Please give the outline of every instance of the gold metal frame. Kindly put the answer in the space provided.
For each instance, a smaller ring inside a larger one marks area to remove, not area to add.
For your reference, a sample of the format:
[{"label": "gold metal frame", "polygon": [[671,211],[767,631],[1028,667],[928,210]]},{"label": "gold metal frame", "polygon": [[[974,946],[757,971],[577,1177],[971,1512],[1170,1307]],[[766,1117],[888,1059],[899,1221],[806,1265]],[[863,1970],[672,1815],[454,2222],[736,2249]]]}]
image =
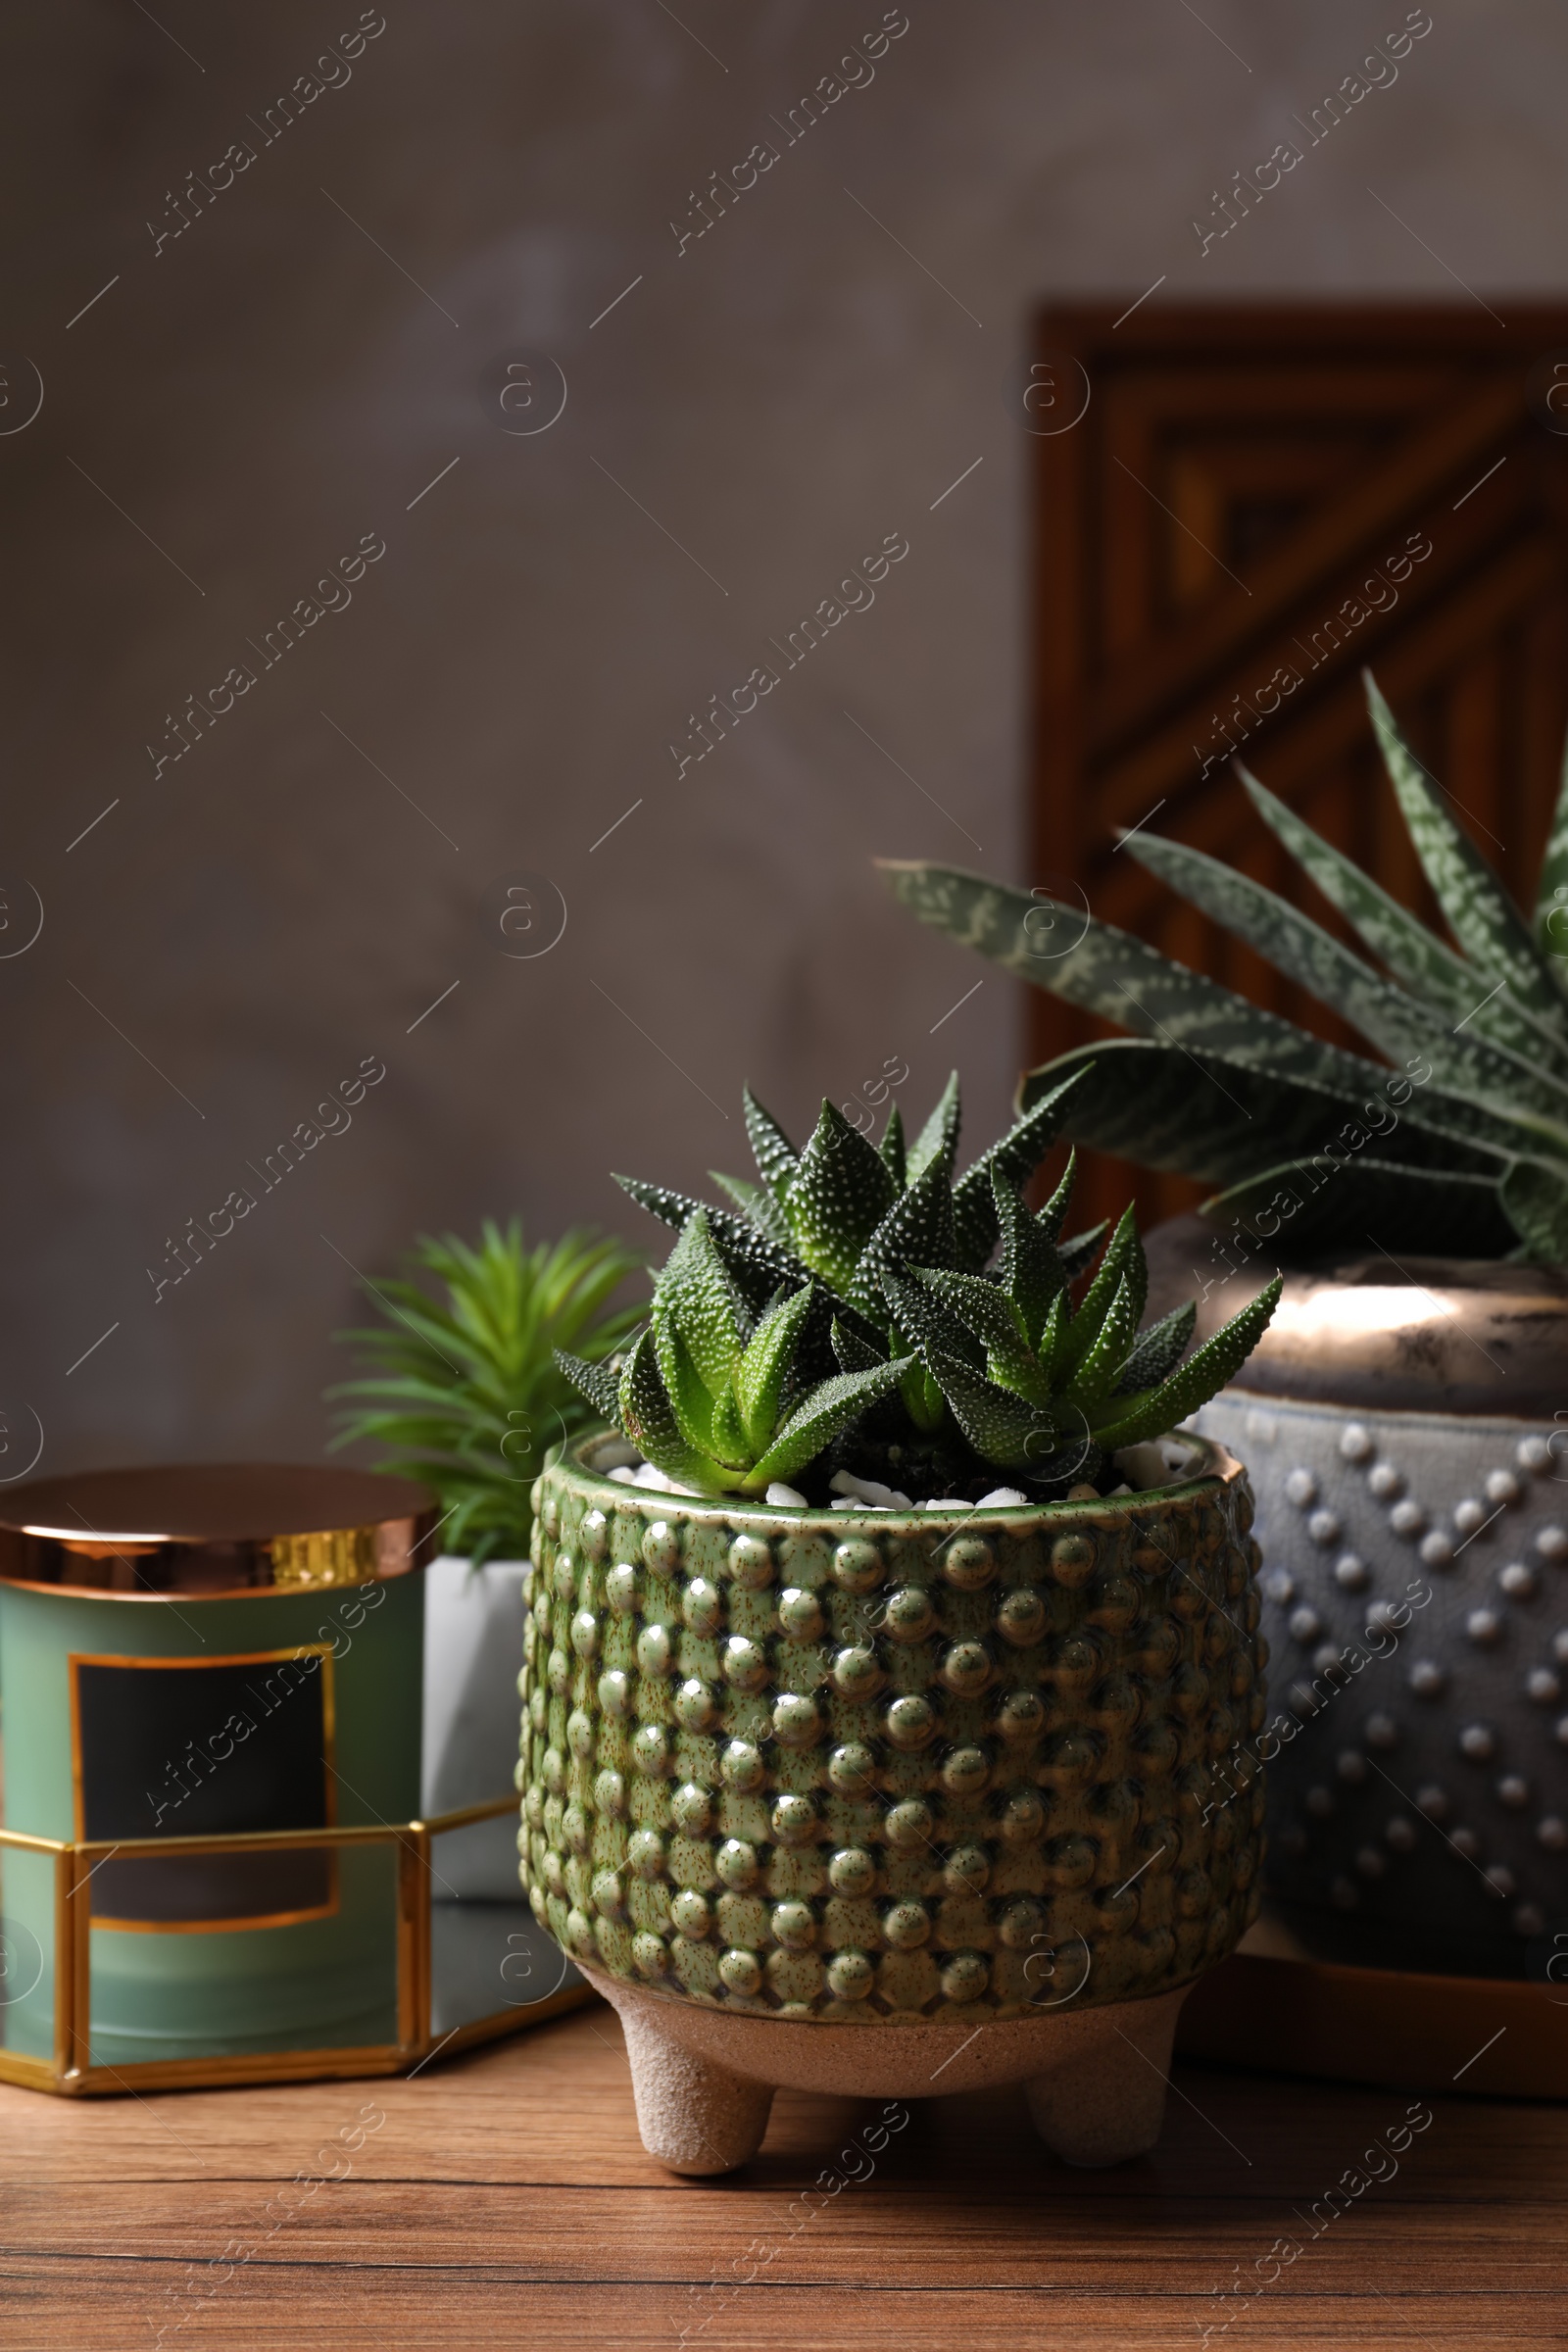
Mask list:
[{"label": "gold metal frame", "polygon": [[[81,1768],[78,1669],[84,1665],[134,1669],[202,1671],[223,1667],[297,1661],[313,1654],[320,1659],[323,1754],[323,1807],[328,1828],[336,1824],[334,1646],[329,1642],[315,1642],[274,1649],[211,1656],[68,1652],[71,1762],[74,1843],[83,1844],[84,1818]],[[279,1927],[334,1916],[339,1908],[339,1878],[335,1853],[330,1856],[328,1901],[311,1908],[235,1918],[192,1921],[122,1918],[92,1913],[91,1925],[117,1932],[155,1935],[218,1934]],[[178,1844],[189,1850],[190,1840],[157,1839],[124,1841],[107,1846],[101,1857],[135,1858],[147,1844],[156,1852]],[[291,1833],[293,1838],[308,1838],[310,1833]]]},{"label": "gold metal frame", "polygon": [[[52,1854],[55,1865],[55,1964],[54,2051],[52,2060],[0,2049],[0,2082],[66,2095],[399,2074],[416,2068],[437,2052],[449,2055],[545,2021],[592,1997],[586,1984],[565,1987],[532,2005],[492,2012],[434,2042],[431,2031],[431,1843],[436,1835],[515,1812],[517,1799],[508,1796],[410,1824],[120,1841],[53,1840],[0,1828],[0,1848]],[[251,1851],[267,1847],[320,1846],[334,1852],[350,1845],[392,1845],[398,1862],[396,1945],[398,2036],[396,2043],[130,2062],[120,2068],[93,2062],[91,2054],[91,1918],[74,1899],[98,1863],[112,1853],[130,1857]]]}]

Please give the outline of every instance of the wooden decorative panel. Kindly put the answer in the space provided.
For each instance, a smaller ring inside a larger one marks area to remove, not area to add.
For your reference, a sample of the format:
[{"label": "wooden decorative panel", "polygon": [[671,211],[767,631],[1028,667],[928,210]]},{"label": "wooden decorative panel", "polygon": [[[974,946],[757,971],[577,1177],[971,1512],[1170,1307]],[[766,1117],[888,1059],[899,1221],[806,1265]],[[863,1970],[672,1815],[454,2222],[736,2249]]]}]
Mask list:
[{"label": "wooden decorative panel", "polygon": [[[1088,402],[1076,423],[1040,434],[1036,494],[1034,882],[1078,885],[1096,913],[1344,1044],[1353,1036],[1117,850],[1118,829],[1146,823],[1237,864],[1348,937],[1253,815],[1231,766],[1232,753],[1407,904],[1436,918],[1373,748],[1358,673],[1371,666],[1417,751],[1482,850],[1528,904],[1558,781],[1568,698],[1568,308],[1504,304],[1501,319],[1479,301],[1444,306],[1051,307],[1037,320],[1034,416],[1044,427]],[[1133,1189],[1145,1223],[1195,1202],[1193,1185],[1086,1157],[1079,1208],[1099,1215]],[[1106,1031],[1090,1016],[1031,991],[1033,1060]]]}]

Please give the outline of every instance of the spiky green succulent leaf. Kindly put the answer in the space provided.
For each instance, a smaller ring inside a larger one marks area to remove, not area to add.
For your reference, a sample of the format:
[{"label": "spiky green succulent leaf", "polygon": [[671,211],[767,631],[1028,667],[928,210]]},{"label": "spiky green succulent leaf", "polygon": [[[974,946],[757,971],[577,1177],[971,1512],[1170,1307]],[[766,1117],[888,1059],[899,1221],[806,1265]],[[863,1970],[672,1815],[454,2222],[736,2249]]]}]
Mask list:
[{"label": "spiky green succulent leaf", "polygon": [[1248,1304],[1164,1380],[1142,1396],[1112,1396],[1090,1416],[1095,1440],[1107,1451],[1160,1435],[1193,1413],[1228,1382],[1256,1345],[1273,1314],[1283,1288],[1283,1278],[1277,1274]]},{"label": "spiky green succulent leaf", "polygon": [[925,1360],[927,1349],[935,1348],[966,1363],[977,1375],[986,1373],[986,1351],[983,1342],[936,1292],[930,1284],[914,1278],[912,1273],[889,1273],[884,1278],[884,1288],[896,1328]]},{"label": "spiky green succulent leaf", "polygon": [[1133,1211],[1130,1206],[1119,1220],[1089,1288],[1062,1342],[1058,1373],[1070,1378],[1081,1367],[1099,1337],[1123,1280],[1128,1283],[1134,1298],[1133,1328],[1141,1317],[1148,1288],[1147,1266]]},{"label": "spiky green succulent leaf", "polygon": [[895,1189],[890,1172],[874,1147],[830,1103],[824,1101],[818,1122],[781,1201],[796,1250],[803,1262],[842,1292],[851,1292],[868,1241],[895,1202]]},{"label": "spiky green succulent leaf", "polygon": [[[1509,1047],[1492,1043],[1450,1023],[1379,975],[1357,956],[1283,899],[1205,853],[1145,831],[1127,836],[1123,845],[1136,859],[1320,1001],[1332,1004],[1378,1049],[1393,1058],[1427,1057],[1440,1082],[1504,1110],[1518,1103],[1558,1124],[1568,1151],[1568,1082],[1541,1069],[1539,1046],[1534,1063]],[[1472,977],[1470,995],[1461,1011],[1467,1018],[1488,993]]]},{"label": "spiky green succulent leaf", "polygon": [[772,1480],[786,1480],[803,1470],[838,1436],[870,1407],[888,1396],[913,1366],[913,1358],[902,1357],[866,1370],[837,1375],[814,1388],[777,1434],[773,1442],[744,1481],[743,1492],[761,1493]]},{"label": "spiky green succulent leaf", "polygon": [[1455,938],[1475,966],[1491,980],[1506,982],[1519,1003],[1550,1019],[1559,1013],[1561,997],[1527,924],[1481,855],[1446,809],[1431,778],[1406,745],[1389,707],[1368,670],[1362,672],[1368,704],[1386,767],[1422,866]]},{"label": "spiky green succulent leaf", "polygon": [[1066,1205],[1064,1198],[1058,1206],[1055,1196],[1039,1217],[1031,1216],[1015,1189],[1000,1169],[992,1169],[993,1195],[1002,1240],[1001,1285],[1020,1315],[1029,1345],[1036,1348],[1054,1300],[1066,1285],[1066,1276],[1053,1238]]},{"label": "spiky green succulent leaf", "polygon": [[863,1250],[850,1295],[851,1303],[874,1319],[882,1302],[884,1274],[901,1271],[906,1261],[949,1266],[957,1263],[950,1161],[946,1150],[933,1158],[882,1219]]},{"label": "spiky green succulent leaf", "polygon": [[881,1362],[888,1360],[885,1343],[877,1344],[861,1333],[865,1327],[848,1324],[836,1316],[831,1325],[831,1343],[839,1368],[845,1372],[873,1369]]},{"label": "spiky green succulent leaf", "polygon": [[710,1220],[712,1212],[698,1207],[689,1217],[658,1280],[654,1312],[656,1334],[662,1325],[676,1324],[698,1373],[710,1393],[715,1395],[727,1386],[751,1331],[751,1316],[715,1246]]},{"label": "spiky green succulent leaf", "polygon": [[1568,1044],[1544,1021],[1517,1004],[1506,988],[1477,1004],[1476,976],[1471,966],[1342,852],[1326,840],[1237,761],[1236,768],[1253,806],[1323,894],[1355,928],[1363,940],[1412,997],[1452,1023],[1462,1019],[1479,1034],[1519,1054],[1543,1055],[1558,1076],[1568,1075]]},{"label": "spiky green succulent leaf", "polygon": [[[347,1401],[333,1447],[369,1438],[388,1450],[376,1468],[423,1481],[442,1498],[442,1546],[473,1560],[526,1557],[533,1534],[529,1495],[547,1445],[576,1436],[606,1414],[602,1397],[585,1398],[555,1357],[558,1347],[592,1366],[624,1345],[646,1310],[611,1308],[612,1294],[643,1262],[620,1244],[581,1230],[526,1249],[516,1220],[504,1229],[486,1220],[476,1246],[451,1234],[419,1238],[405,1262],[410,1272],[365,1285],[368,1298],[386,1320],[382,1326],[341,1333],[371,1376],[337,1385],[327,1395]],[[441,1286],[437,1298],[423,1285],[431,1277]]]},{"label": "spiky green succulent leaf", "polygon": [[673,1317],[656,1301],[651,1325],[662,1387],[686,1444],[710,1456],[722,1450],[715,1444],[713,1425],[715,1396],[707,1385]]},{"label": "spiky green succulent leaf", "polygon": [[1190,1299],[1164,1315],[1143,1333],[1127,1358],[1113,1394],[1130,1396],[1157,1386],[1175,1369],[1190,1343],[1197,1316],[1197,1302]]},{"label": "spiky green succulent leaf", "polygon": [[583,1395],[604,1420],[614,1422],[618,1415],[619,1373],[607,1363],[588,1362],[561,1348],[555,1351],[555,1361],[564,1377]]},{"label": "spiky green succulent leaf", "polygon": [[1000,1468],[1032,1473],[1057,1446],[1063,1433],[1053,1411],[1030,1402],[987,1378],[969,1363],[931,1342],[921,1347],[921,1357],[972,1449],[985,1461]]},{"label": "spiky green succulent leaf", "polygon": [[772,1194],[764,1188],[742,1178],[736,1178],[711,1169],[709,1176],[728,1197],[743,1216],[768,1241],[785,1250],[792,1248],[792,1239],[787,1221]]},{"label": "spiky green succulent leaf", "polygon": [[[762,1317],[735,1371],[733,1384],[752,1459],[763,1452],[771,1441],[780,1416],[780,1404],[792,1362],[812,1302],[812,1285],[808,1283],[796,1292],[775,1301]],[[836,1340],[839,1325],[833,1325]]]},{"label": "spiky green succulent leaf", "polygon": [[1036,1100],[1007,1134],[982,1153],[954,1188],[954,1218],[960,1264],[972,1272],[985,1265],[1000,1236],[992,1184],[993,1170],[1018,1186],[1025,1184],[1057,1137],[1080,1080],[1076,1070]]},{"label": "spiky green succulent leaf", "polygon": [[781,1201],[798,1165],[798,1154],[780,1125],[757,1099],[748,1085],[743,1090],[743,1108],[749,1138],[760,1176],[776,1200]]},{"label": "spiky green succulent leaf", "polygon": [[687,1439],[662,1380],[652,1330],[640,1337],[623,1365],[618,1394],[618,1420],[623,1430],[649,1461],[674,1480],[700,1494],[717,1495],[727,1491],[723,1470]]},{"label": "spiky green succulent leaf", "polygon": [[942,1096],[906,1152],[906,1187],[912,1187],[936,1159],[945,1158],[950,1169],[955,1163],[961,1117],[961,1106],[957,1072],[954,1071],[950,1076]]},{"label": "spiky green succulent leaf", "polygon": [[[1034,1219],[1040,1231],[1054,1245],[1059,1241],[1062,1225],[1076,1180],[1077,1162],[1076,1148],[1070,1150],[1063,1173],[1054,1191]],[[1094,1064],[1087,1062],[1079,1065],[1079,1075],[1086,1078]]]},{"label": "spiky green succulent leaf", "polygon": [[1212,1183],[1236,1183],[1276,1163],[1282,1155],[1301,1157],[1339,1146],[1358,1152],[1374,1141],[1380,1157],[1496,1174],[1512,1156],[1537,1147],[1533,1128],[1501,1119],[1430,1085],[1430,1066],[1418,1062],[1413,1075],[1365,1064],[1368,1087],[1355,1095],[1258,1071],[1227,1057],[1196,1053],[1153,1039],[1123,1038],[1076,1049],[1021,1080],[1021,1101],[1069,1065],[1083,1068],[1086,1080],[1074,1099],[1073,1128],[1080,1141],[1098,1150]]},{"label": "spiky green succulent leaf", "polygon": [[1057,1245],[1057,1253],[1068,1283],[1073,1283],[1091,1264],[1108,1230],[1108,1219],[1103,1219]]},{"label": "spiky green succulent leaf", "polygon": [[1100,1330],[1077,1370],[1069,1391],[1074,1401],[1091,1413],[1119,1384],[1136,1332],[1141,1311],[1132,1283],[1124,1272],[1113,1295]]},{"label": "spiky green succulent leaf", "polygon": [[699,1208],[707,1215],[711,1236],[736,1285],[755,1313],[760,1311],[780,1282],[798,1283],[806,1271],[793,1251],[773,1242],[746,1218],[700,1201],[690,1196],[634,1178],[617,1175],[614,1180],[638,1204],[679,1232]]},{"label": "spiky green succulent leaf", "polygon": [[902,1193],[907,1186],[907,1163],[903,1124],[899,1107],[896,1103],[891,1109],[886,1127],[878,1149],[891,1177],[896,1193]]},{"label": "spiky green succulent leaf", "polygon": [[1049,1403],[1051,1385],[1035,1358],[1021,1311],[1001,1286],[969,1274],[915,1266],[912,1270],[919,1281],[958,1319],[984,1348],[987,1377],[1032,1403]]}]

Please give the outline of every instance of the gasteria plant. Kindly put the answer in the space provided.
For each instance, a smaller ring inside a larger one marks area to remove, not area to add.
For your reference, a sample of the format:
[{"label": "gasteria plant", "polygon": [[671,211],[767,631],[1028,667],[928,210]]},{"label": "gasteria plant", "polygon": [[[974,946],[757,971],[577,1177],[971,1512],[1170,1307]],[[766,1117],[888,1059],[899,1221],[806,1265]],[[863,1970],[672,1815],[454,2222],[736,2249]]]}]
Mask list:
[{"label": "gasteria plant", "polygon": [[[619,1348],[643,1318],[643,1308],[611,1309],[612,1296],[628,1276],[643,1271],[642,1261],[617,1242],[582,1229],[526,1250],[518,1220],[503,1231],[486,1219],[477,1249],[452,1234],[417,1239],[400,1275],[364,1288],[387,1317],[384,1325],[337,1334],[357,1349],[368,1376],[335,1387],[327,1396],[359,1399],[345,1411],[333,1447],[371,1438],[393,1449],[377,1468],[424,1481],[443,1500],[442,1547],[474,1560],[528,1557],[532,1532],[529,1494],[549,1444],[577,1435],[593,1418],[577,1388],[558,1369],[554,1349],[567,1345],[595,1362]],[[417,1275],[433,1275],[445,1288],[445,1302],[433,1299]]]},{"label": "gasteria plant", "polygon": [[[1167,1430],[1222,1387],[1256,1342],[1279,1296],[1275,1283],[1183,1365],[1196,1309],[1179,1308],[1140,1336],[1148,1275],[1131,1211],[1122,1218],[1076,1311],[1070,1286],[1091,1262],[1103,1228],[1060,1243],[1073,1169],[1037,1215],[1025,1208],[1020,1190],[1054,1139],[1081,1075],[1075,1072],[954,1183],[960,1104],[956,1077],[910,1151],[895,1111],[878,1150],[825,1102],[811,1141],[801,1153],[748,1090],[744,1104],[760,1182],[718,1177],[738,1214],[628,1178],[619,1181],[681,1235],[657,1282],[651,1323],[616,1368],[560,1356],[561,1367],[662,1475],[692,1494],[764,1495],[778,1503],[823,1499],[836,1473],[856,1491],[868,1476],[908,1499],[979,1499],[1003,1468],[1040,1498],[1101,1476],[1112,1451]],[[1000,1242],[1001,1266],[985,1271]]]},{"label": "gasteria plant", "polygon": [[1074,1051],[1026,1076],[1019,1098],[1024,1110],[1076,1078],[1064,1124],[1077,1141],[1215,1185],[1209,1214],[1273,1220],[1257,1230],[1317,1244],[1391,1230],[1410,1249],[1458,1255],[1568,1260],[1568,765],[1529,919],[1453,818],[1367,674],[1369,709],[1390,780],[1416,852],[1456,944],[1449,946],[1239,765],[1253,807],[1377,960],[1368,961],[1286,901],[1205,854],[1142,830],[1122,836],[1127,852],[1349,1022],[1400,1073],[1326,1043],[1101,920],[1061,910],[1084,934],[1072,950],[1043,957],[1035,932],[1042,900],[945,865],[888,862],[894,892],[917,916],[1046,989],[1139,1034]]}]

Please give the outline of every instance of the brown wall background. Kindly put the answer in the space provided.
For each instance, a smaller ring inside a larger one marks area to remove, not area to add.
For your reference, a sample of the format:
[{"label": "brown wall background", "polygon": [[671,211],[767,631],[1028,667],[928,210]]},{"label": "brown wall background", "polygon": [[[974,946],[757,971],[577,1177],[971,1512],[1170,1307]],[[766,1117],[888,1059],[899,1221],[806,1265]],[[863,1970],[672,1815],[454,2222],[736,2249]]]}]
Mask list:
[{"label": "brown wall background", "polygon": [[[1457,295],[1441,263],[1489,298],[1562,290],[1564,24],[1551,0],[1433,10],[1433,31],[1242,232],[1200,258],[1191,220],[1404,17],[1399,6],[1178,5],[907,5],[908,31],[792,147],[773,125],[883,13],[815,1],[539,4],[386,1],[384,32],[270,146],[249,126],[359,16],[355,7],[61,4],[10,18],[3,42],[7,408],[0,410],[6,666],[0,1003],[6,1041],[1,1397],[19,1469],[42,1421],[45,1469],[156,1456],[316,1452],[355,1267],[382,1270],[415,1230],[519,1208],[533,1231],[587,1217],[642,1232],[611,1165],[696,1187],[709,1165],[744,1167],[743,1077],[794,1127],[900,1055],[916,1116],[956,1060],[977,1143],[1003,1115],[1023,1046],[1019,1007],[998,975],[931,1034],[982,971],[894,910],[868,860],[926,854],[1021,875],[1027,318],[1043,296],[1145,290],[1213,299],[1345,290]],[[667,746],[891,532],[910,553],[717,752],[677,780]],[[193,750],[156,775],[146,746],[368,532],[387,553]],[[185,1281],[153,1299],[169,1238],[217,1205],[367,1055],[385,1078]],[[496,422],[501,368],[521,348],[564,369],[568,402],[549,431],[514,439]],[[559,944],[532,961],[501,954],[507,887],[546,875],[568,913]],[[242,137],[257,161],[157,254],[146,221]],[[676,252],[696,192],[771,137],[780,161],[707,235]]]}]

